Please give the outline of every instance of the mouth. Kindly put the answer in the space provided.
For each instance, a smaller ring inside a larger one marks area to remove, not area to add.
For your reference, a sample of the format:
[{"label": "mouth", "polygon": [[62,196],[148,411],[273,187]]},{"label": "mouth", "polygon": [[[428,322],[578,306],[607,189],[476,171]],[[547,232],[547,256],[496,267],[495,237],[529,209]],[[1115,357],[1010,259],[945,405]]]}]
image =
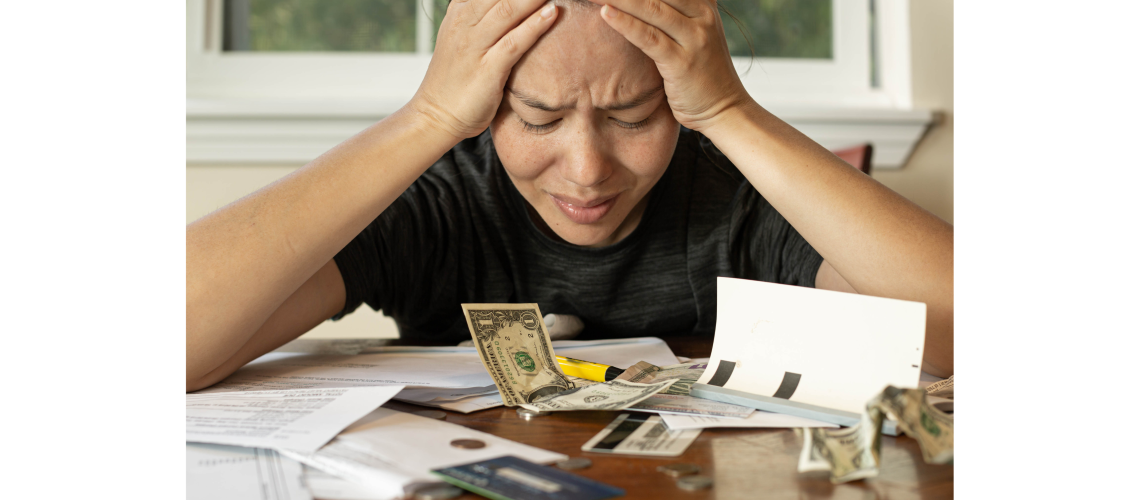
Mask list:
[{"label": "mouth", "polygon": [[579,224],[591,224],[600,220],[614,207],[620,193],[605,197],[596,198],[589,200],[580,200],[563,196],[558,196],[548,193],[553,203],[572,221]]}]

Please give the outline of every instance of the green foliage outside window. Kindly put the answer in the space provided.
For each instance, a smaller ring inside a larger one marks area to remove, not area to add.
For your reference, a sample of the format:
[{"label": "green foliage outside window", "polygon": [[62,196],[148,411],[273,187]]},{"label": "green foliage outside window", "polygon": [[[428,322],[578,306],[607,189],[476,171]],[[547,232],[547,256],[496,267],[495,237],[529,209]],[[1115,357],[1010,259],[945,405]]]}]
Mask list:
[{"label": "green foliage outside window", "polygon": [[[332,51],[415,52],[416,9],[421,8],[419,0],[226,0],[226,50],[279,51]],[[752,51],[745,36],[730,16],[721,14],[731,55],[746,57],[754,54],[758,57],[793,58],[832,58],[832,0],[721,0],[720,4],[737,18],[751,39]],[[447,0],[433,0],[432,16],[437,32],[447,7]]]},{"label": "green foliage outside window", "polygon": [[[832,57],[832,0],[721,0],[719,4],[738,19],[749,34],[756,57],[783,58],[821,58],[828,59]],[[752,55],[744,35],[730,16],[721,13],[730,55],[745,57]]]},{"label": "green foliage outside window", "polygon": [[419,7],[417,0],[244,0],[248,5],[248,50],[259,51],[344,51],[415,52],[415,9]]}]

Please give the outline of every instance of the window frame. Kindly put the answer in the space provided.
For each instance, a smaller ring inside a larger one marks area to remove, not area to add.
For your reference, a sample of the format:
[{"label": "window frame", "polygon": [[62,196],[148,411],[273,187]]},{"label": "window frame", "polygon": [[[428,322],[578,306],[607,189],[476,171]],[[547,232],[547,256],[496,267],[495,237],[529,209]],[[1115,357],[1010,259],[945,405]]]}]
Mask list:
[{"label": "window frame", "polygon": [[[421,8],[417,9],[417,53],[298,52],[294,53],[222,52],[222,0],[187,0],[187,95],[189,99],[244,100],[335,100],[405,102],[416,92],[430,61],[430,40],[433,28],[431,0],[419,0]],[[911,108],[909,82],[909,26],[906,0],[833,0],[833,56],[831,60],[733,57],[734,63],[748,92],[763,105],[827,107]],[[876,2],[877,23],[875,32],[880,56],[878,87],[871,86],[871,32],[868,21],[871,1]]]}]

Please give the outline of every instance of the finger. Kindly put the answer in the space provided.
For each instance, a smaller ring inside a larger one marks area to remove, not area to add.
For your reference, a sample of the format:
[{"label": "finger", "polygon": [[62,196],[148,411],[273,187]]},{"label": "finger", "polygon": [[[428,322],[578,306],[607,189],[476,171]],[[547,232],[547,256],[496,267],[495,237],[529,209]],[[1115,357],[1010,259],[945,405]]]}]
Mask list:
[{"label": "finger", "polygon": [[695,18],[704,16],[711,8],[715,8],[715,4],[709,0],[614,0],[610,1],[604,0],[588,0],[598,5],[610,5],[652,24],[657,24],[642,16],[642,12],[650,12],[656,10],[663,10],[666,6],[684,17]]},{"label": "finger", "polygon": [[659,29],[670,37],[684,45],[694,28],[693,21],[684,16],[662,0],[610,0],[603,7],[607,5]]},{"label": "finger", "polygon": [[655,61],[659,63],[671,60],[681,48],[679,44],[660,29],[647,23],[608,4],[602,7],[601,14],[606,23],[622,35],[631,43]]},{"label": "finger", "polygon": [[485,33],[494,37],[491,41],[496,41],[509,31],[517,26],[524,20],[536,12],[548,0],[498,0],[483,16],[479,23],[480,28]]},{"label": "finger", "polygon": [[541,35],[545,33],[553,24],[558,15],[558,9],[553,3],[547,3],[543,8],[533,14],[517,27],[505,34],[488,52],[487,56],[490,67],[502,76],[504,85],[511,70],[525,52],[533,46]]}]

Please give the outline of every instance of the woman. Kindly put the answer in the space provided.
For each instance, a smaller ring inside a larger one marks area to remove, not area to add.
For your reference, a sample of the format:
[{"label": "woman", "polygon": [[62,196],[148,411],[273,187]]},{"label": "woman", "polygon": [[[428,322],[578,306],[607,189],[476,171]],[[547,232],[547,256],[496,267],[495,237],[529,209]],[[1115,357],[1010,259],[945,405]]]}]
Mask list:
[{"label": "woman", "polygon": [[545,312],[579,315],[595,336],[711,334],[715,319],[715,277],[725,275],[925,302],[929,308],[924,370],[943,377],[952,374],[952,227],[849,166],[763,109],[746,93],[731,63],[715,3],[709,0],[613,0],[601,7],[578,0],[562,0],[562,8],[536,0],[452,0],[441,27],[435,54],[420,89],[406,106],[285,178],[190,225],[187,230],[187,391],[205,387],[329,318],[349,313],[365,301],[397,319],[403,337],[457,340],[466,336],[460,302],[538,302]]}]

